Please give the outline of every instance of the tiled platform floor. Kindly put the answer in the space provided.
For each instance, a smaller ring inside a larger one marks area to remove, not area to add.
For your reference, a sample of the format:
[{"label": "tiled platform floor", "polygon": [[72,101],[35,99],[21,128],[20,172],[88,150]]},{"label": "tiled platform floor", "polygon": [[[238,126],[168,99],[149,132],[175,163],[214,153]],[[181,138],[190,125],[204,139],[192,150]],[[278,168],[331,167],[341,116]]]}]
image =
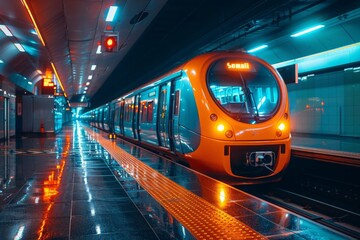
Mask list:
[{"label": "tiled platform floor", "polygon": [[[25,138],[20,141],[0,146],[1,165],[0,176],[3,183],[0,198],[3,204],[0,210],[0,239],[11,239],[194,239],[194,235],[166,209],[157,202],[151,196],[135,179],[134,173],[129,166],[122,167],[84,129],[79,122],[67,127],[59,134],[51,138]],[[260,200],[227,185],[192,171],[180,165],[173,163],[119,140],[117,145],[134,156],[157,172],[160,173],[225,213],[250,227],[264,237],[271,239],[347,239],[346,237],[290,212]]]},{"label": "tiled platform floor", "polygon": [[[16,143],[16,152],[10,153],[6,160],[11,172],[5,177],[13,179],[6,181],[6,189],[2,190],[3,201],[10,201],[7,205],[2,206],[0,214],[0,239],[101,239],[123,239],[159,239],[113,174],[109,165],[110,157],[97,143],[87,137],[79,125],[65,128],[57,137],[39,138],[34,137],[22,139]],[[15,196],[10,195],[12,189],[18,189],[24,182],[25,184]],[[1,157],[5,160],[4,153]]]}]

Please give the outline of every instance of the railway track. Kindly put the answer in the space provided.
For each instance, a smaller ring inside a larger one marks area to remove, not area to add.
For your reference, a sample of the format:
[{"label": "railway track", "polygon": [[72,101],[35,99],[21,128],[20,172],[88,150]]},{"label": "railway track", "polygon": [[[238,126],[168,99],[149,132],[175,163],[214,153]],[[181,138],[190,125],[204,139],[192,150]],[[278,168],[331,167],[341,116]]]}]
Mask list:
[{"label": "railway track", "polygon": [[319,200],[284,189],[278,188],[268,188],[266,192],[259,190],[261,189],[251,190],[246,189],[245,191],[260,198],[304,217],[335,230],[355,239],[360,239],[360,214],[327,203]]},{"label": "railway track", "polygon": [[351,238],[360,239],[360,206],[359,185],[355,180],[359,170],[353,167],[341,165],[333,165],[328,163],[299,159],[295,159],[289,167],[281,182],[250,186],[239,186],[240,189],[283,208],[333,229],[346,235]]}]

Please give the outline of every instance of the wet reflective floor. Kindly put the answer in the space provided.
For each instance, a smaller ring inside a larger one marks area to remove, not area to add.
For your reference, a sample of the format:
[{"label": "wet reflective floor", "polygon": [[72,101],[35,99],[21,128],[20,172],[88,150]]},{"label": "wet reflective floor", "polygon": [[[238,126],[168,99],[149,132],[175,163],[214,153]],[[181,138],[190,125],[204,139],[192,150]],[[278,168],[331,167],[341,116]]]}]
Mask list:
[{"label": "wet reflective floor", "polygon": [[2,203],[0,215],[0,239],[99,239],[99,235],[103,239],[158,239],[156,235],[113,174],[109,166],[109,155],[94,141],[86,137],[85,133],[76,124],[65,129],[55,137],[30,137],[21,139],[2,146],[1,160],[2,164],[1,176],[3,181],[1,197]]},{"label": "wet reflective floor", "polygon": [[[260,239],[264,238],[275,239],[347,239],[346,237],[311,221],[300,217],[288,211],[260,200],[227,185],[174,163],[120,140],[110,144],[98,133],[75,122],[54,137],[27,137],[0,146],[0,178],[1,182],[0,203],[0,239],[198,239],[200,235],[204,239]],[[228,229],[229,235],[218,235],[227,222],[241,227],[235,234],[233,229]],[[111,146],[112,155],[102,147]],[[204,206],[211,210],[200,211]],[[209,218],[209,224],[204,221]]]}]

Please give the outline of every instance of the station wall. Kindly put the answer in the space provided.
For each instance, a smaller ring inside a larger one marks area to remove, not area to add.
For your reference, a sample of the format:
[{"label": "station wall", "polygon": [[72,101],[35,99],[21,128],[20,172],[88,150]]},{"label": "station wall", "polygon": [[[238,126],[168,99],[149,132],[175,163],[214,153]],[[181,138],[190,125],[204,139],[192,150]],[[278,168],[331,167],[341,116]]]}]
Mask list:
[{"label": "station wall", "polygon": [[300,77],[298,84],[287,84],[290,101],[291,120],[291,131],[295,133],[325,134],[354,137],[360,137],[360,67],[348,68],[335,71],[317,74],[311,74]]},{"label": "station wall", "polygon": [[48,96],[36,95],[30,95],[28,96],[23,96],[23,127],[22,125],[23,132],[31,133],[42,132],[55,132],[54,113],[54,98],[49,98]]}]

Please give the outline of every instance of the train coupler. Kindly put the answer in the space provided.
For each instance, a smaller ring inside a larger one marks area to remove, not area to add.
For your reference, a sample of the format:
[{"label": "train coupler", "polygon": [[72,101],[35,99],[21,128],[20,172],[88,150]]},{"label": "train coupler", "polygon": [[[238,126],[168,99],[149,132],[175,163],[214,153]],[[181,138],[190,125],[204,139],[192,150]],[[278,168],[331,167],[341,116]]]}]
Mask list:
[{"label": "train coupler", "polygon": [[250,166],[257,167],[264,167],[268,169],[269,170],[273,171],[271,167],[274,165],[275,157],[275,153],[271,151],[258,151],[254,152],[248,152],[246,155],[247,160],[247,164]]}]

